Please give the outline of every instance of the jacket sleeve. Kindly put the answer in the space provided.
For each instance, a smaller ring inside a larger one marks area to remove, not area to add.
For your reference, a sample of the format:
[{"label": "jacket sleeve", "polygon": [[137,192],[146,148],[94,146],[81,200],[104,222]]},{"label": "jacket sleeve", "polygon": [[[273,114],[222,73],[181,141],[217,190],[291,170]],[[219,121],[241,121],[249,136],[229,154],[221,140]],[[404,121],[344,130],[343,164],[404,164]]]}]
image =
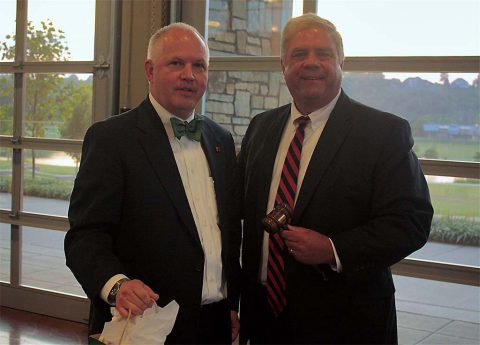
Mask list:
[{"label": "jacket sleeve", "polygon": [[101,122],[95,124],[87,131],[83,145],[81,162],[72,193],[68,215],[70,224],[70,228],[66,235],[64,244],[66,263],[73,273],[90,299],[98,297],[103,286],[113,275],[124,272],[122,265],[115,254],[113,249],[114,233],[120,220],[122,204],[123,184],[123,173],[120,158],[114,142],[105,128],[105,123]]},{"label": "jacket sleeve", "polygon": [[345,271],[358,271],[390,266],[396,263],[424,245],[428,239],[433,212],[427,184],[417,158],[412,150],[413,142],[410,127],[406,120],[397,121],[388,129],[381,146],[381,152],[375,160],[372,179],[373,185],[370,214],[366,223],[352,229],[333,235],[332,239]]}]

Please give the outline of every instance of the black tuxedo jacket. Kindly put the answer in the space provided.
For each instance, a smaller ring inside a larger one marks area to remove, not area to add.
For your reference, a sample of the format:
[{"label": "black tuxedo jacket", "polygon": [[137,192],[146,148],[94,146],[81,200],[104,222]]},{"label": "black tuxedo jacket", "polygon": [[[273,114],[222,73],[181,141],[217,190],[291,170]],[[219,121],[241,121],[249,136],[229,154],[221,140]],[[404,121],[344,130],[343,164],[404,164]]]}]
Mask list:
[{"label": "black tuxedo jacket", "polygon": [[[371,331],[375,320],[395,316],[393,299],[394,287],[389,267],[424,245],[428,237],[433,211],[426,182],[416,157],[412,150],[413,142],[408,122],[398,117],[370,108],[351,99],[342,92],[312,155],[296,202],[292,224],[315,230],[331,238],[343,267],[342,273],[335,272],[327,265],[314,266],[301,264],[288,254],[285,259],[287,299],[295,341],[312,343],[345,342],[372,342]],[[255,307],[252,297],[254,286],[258,283],[263,233],[261,221],[266,212],[273,167],[282,132],[290,113],[290,104],[257,115],[252,121],[244,138],[239,159],[240,178],[243,184],[243,212],[244,222],[242,252],[242,284],[241,313],[243,330],[248,336],[249,322],[255,322]],[[390,301],[377,308],[377,301]],[[386,331],[392,336],[396,329]]]},{"label": "black tuxedo jacket", "polygon": [[[87,132],[83,146],[81,163],[72,194],[69,212],[70,230],[66,233],[65,244],[66,262],[91,300],[90,333],[101,332],[104,322],[111,319],[109,307],[99,296],[102,286],[115,274],[123,273],[132,279],[140,279],[161,296],[158,303],[161,307],[174,299],[179,303],[180,309],[173,332],[182,343],[195,342],[194,333],[199,317],[203,281],[204,253],[170,144],[164,126],[148,98],[136,108],[128,112],[94,124]],[[238,208],[234,199],[235,150],[231,134],[206,117],[201,143],[209,164],[216,195],[222,244],[222,259],[224,275],[226,279],[230,308],[238,310],[240,262],[239,255],[241,237],[240,220],[233,212]]]}]

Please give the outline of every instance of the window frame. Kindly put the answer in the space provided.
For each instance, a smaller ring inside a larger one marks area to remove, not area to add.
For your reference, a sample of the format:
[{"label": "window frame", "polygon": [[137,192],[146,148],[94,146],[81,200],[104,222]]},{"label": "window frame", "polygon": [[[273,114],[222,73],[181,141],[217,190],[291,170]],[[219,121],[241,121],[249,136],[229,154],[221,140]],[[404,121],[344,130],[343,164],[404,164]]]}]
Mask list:
[{"label": "window frame", "polygon": [[120,45],[117,35],[121,5],[115,1],[95,1],[95,21],[94,58],[90,61],[61,61],[43,62],[25,61],[27,31],[28,0],[16,0],[16,26],[15,59],[11,62],[0,62],[0,74],[14,74],[13,134],[9,135],[0,135],[0,148],[12,149],[12,188],[10,209],[0,209],[0,222],[9,225],[11,230],[10,265],[10,283],[0,283],[0,305],[71,320],[85,322],[88,318],[89,303],[86,297],[71,296],[65,293],[49,291],[21,285],[22,233],[22,226],[65,232],[70,228],[66,217],[22,211],[23,196],[24,154],[26,149],[76,152],[81,152],[82,140],[56,139],[26,137],[24,132],[25,92],[25,75],[32,73],[90,73],[93,77],[92,122],[96,122],[116,113],[118,105],[118,70],[119,61],[118,52]]},{"label": "window frame", "polygon": [[[480,56],[396,56],[380,57],[376,56],[364,57],[352,57],[346,56],[344,66],[344,72],[416,72],[427,73],[432,72],[436,73],[447,72],[480,73]],[[479,286],[480,267],[476,267],[407,258],[391,267],[394,274]],[[280,56],[210,56],[209,71],[254,71],[281,72]],[[480,179],[480,162],[470,162],[424,159],[418,159],[425,175],[458,177]],[[196,6],[192,6],[191,2],[187,0],[179,0],[182,20],[194,26],[203,34],[208,33],[208,1],[195,1]],[[317,14],[317,0],[303,0],[303,13],[313,12]],[[205,108],[205,95],[197,110],[203,112]],[[200,17],[198,13],[206,13]],[[204,36],[208,38],[208,34]]]}]

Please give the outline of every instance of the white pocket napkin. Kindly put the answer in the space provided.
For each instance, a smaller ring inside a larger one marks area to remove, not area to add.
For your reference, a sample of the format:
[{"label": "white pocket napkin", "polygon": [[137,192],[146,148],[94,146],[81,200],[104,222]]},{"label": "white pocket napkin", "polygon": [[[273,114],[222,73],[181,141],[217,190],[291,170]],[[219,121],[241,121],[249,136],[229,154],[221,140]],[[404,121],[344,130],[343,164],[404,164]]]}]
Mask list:
[{"label": "white pocket napkin", "polygon": [[115,308],[111,307],[112,321],[105,323],[104,328],[99,340],[107,345],[127,345],[150,344],[164,344],[166,337],[172,330],[178,313],[179,307],[176,301],[172,301],[163,308],[159,307],[154,302],[153,306],[145,310],[142,316],[132,316],[130,319],[122,317]]}]

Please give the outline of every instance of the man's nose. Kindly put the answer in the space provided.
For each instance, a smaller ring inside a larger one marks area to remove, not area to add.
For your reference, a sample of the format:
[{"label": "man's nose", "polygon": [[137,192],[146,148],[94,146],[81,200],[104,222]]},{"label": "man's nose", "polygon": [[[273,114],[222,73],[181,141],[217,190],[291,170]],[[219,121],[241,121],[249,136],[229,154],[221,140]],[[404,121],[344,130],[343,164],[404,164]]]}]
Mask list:
[{"label": "man's nose", "polygon": [[314,52],[310,52],[306,57],[304,61],[304,66],[309,67],[318,67],[319,65],[319,59]]},{"label": "man's nose", "polygon": [[192,66],[189,64],[185,64],[181,74],[181,78],[185,80],[193,80],[195,79],[195,75]]}]

